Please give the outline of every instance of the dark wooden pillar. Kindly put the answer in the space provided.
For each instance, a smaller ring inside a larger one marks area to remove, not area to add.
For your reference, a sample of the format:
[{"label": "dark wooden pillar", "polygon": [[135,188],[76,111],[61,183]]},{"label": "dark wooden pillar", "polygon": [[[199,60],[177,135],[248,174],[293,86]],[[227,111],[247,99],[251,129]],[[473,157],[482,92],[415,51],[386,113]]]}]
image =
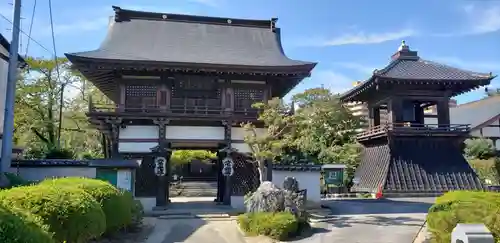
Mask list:
[{"label": "dark wooden pillar", "polygon": [[368,124],[369,128],[371,128],[376,125],[373,124],[375,124],[374,119],[374,108],[372,106],[368,106]]},{"label": "dark wooden pillar", "polygon": [[387,107],[388,105],[388,119],[389,123],[401,123],[403,119],[402,120],[403,112],[403,100],[399,97],[392,97],[388,102]]},{"label": "dark wooden pillar", "polygon": [[122,119],[120,118],[107,118],[106,121],[111,127],[111,154],[111,158],[118,158],[120,157],[119,150],[119,138],[120,128],[122,123]]},{"label": "dark wooden pillar", "polygon": [[380,107],[378,106],[371,109],[373,109],[373,125],[375,126],[379,126],[381,124]]},{"label": "dark wooden pillar", "polygon": [[450,122],[449,105],[449,98],[442,98],[444,99],[440,99],[437,103],[437,109],[438,123],[440,127],[445,127],[449,126]]},{"label": "dark wooden pillar", "polygon": [[425,124],[424,109],[419,102],[417,105],[416,103],[414,108],[415,118],[415,122],[418,124]]},{"label": "dark wooden pillar", "polygon": [[156,206],[160,209],[170,203],[169,194],[171,174],[171,165],[170,160],[172,151],[170,143],[166,140],[166,126],[169,122],[169,120],[164,118],[160,118],[152,120],[159,127],[158,131],[158,139],[159,143],[157,147],[152,148],[152,151],[154,158],[161,157],[165,157],[166,161],[165,175],[157,176],[158,182],[158,188],[156,198]]},{"label": "dark wooden pillar", "polygon": [[[224,157],[228,157],[232,147],[231,141],[231,137],[232,121],[225,120],[221,122],[224,127],[224,137],[226,148],[225,147]],[[231,176],[224,176],[225,180],[224,190],[224,194],[222,200],[223,204],[226,205],[231,205],[232,184],[231,180]]]},{"label": "dark wooden pillar", "polygon": [[224,158],[224,154],[220,151],[225,148],[225,144],[223,143],[219,145],[217,151],[217,162],[216,166],[217,174],[217,195],[215,200],[214,201],[218,203],[222,203],[223,202],[225,183],[225,179],[222,173],[222,161]]}]

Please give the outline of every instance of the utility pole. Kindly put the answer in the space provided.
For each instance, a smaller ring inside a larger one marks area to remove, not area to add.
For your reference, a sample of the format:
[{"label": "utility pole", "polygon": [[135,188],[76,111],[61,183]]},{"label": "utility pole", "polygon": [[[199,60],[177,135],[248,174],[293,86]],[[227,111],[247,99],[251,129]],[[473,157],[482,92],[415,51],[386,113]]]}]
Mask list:
[{"label": "utility pole", "polygon": [[7,86],[5,100],[4,122],[1,155],[1,172],[8,172],[10,168],[12,155],[13,132],[14,128],[14,114],[15,92],[17,79],[18,59],[19,38],[20,30],[21,8],[21,0],[14,0],[13,17],[12,37],[10,45],[9,56],[8,73]]}]

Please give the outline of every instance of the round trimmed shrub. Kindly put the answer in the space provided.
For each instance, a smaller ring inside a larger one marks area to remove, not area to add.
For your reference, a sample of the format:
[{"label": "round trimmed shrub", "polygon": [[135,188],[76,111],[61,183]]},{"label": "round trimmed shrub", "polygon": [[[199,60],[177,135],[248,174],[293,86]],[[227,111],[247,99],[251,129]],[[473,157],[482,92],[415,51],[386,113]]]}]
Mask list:
[{"label": "round trimmed shrub", "polygon": [[16,208],[10,208],[2,205],[0,208],[0,242],[19,243],[56,243],[52,238],[52,234],[48,233],[48,227],[44,225],[39,218],[21,210]]},{"label": "round trimmed shrub", "polygon": [[133,196],[129,193],[120,190],[109,183],[101,180],[87,178],[71,177],[52,179],[42,181],[41,185],[49,185],[59,187],[74,187],[82,189],[91,195],[101,206],[106,218],[106,233],[112,233],[126,227],[132,223],[134,202]]},{"label": "round trimmed shrub", "polygon": [[433,238],[433,242],[438,243],[447,243],[451,241],[451,233],[458,223],[482,223],[486,225],[498,242],[500,242],[500,193],[472,191],[454,191],[445,194],[437,199],[435,204],[429,210],[427,217],[428,228]]},{"label": "round trimmed shrub", "polygon": [[248,213],[242,214],[238,216],[238,223],[241,229],[247,234],[251,236],[262,235],[267,236],[273,239],[278,240],[286,240],[292,237],[297,235],[299,230],[299,220],[293,214],[286,212],[270,213],[272,212],[258,212],[256,213]]},{"label": "round trimmed shrub", "polygon": [[80,189],[67,187],[56,187],[38,185],[34,186],[23,186],[14,188],[0,192],[0,200],[7,205],[19,208],[39,217],[48,228],[49,232],[53,233],[56,242],[70,242],[75,243],[86,242],[91,239],[101,236],[105,230],[105,216],[100,205],[91,195]]}]

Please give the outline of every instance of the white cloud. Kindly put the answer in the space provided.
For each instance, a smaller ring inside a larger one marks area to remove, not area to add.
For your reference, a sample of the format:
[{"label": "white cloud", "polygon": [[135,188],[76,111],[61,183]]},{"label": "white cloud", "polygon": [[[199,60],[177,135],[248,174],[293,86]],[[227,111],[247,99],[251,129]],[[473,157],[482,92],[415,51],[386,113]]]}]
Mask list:
[{"label": "white cloud", "polygon": [[212,7],[215,7],[220,6],[220,1],[218,0],[188,0],[188,1],[201,4],[204,5]]},{"label": "white cloud", "polygon": [[490,2],[482,2],[485,3],[481,5],[473,4],[469,4],[461,6],[460,11],[465,17],[465,26],[463,26],[461,30],[457,31],[453,31],[448,33],[439,33],[433,34],[433,36],[442,37],[451,37],[473,35],[477,35],[490,33],[500,31],[500,5],[496,4],[490,4]]},{"label": "white cloud", "polygon": [[333,65],[353,70],[363,74],[372,74],[374,70],[376,67],[353,62],[334,62]]},{"label": "white cloud", "polygon": [[471,61],[469,60],[467,61],[457,57],[443,56],[439,57],[430,57],[429,60],[432,60],[440,63],[447,64],[451,66],[455,66],[459,68],[461,68],[472,71],[485,72],[489,72],[500,71],[500,62],[491,61]]},{"label": "white cloud", "polygon": [[54,25],[54,30],[55,34],[59,34],[80,33],[83,31],[90,31],[101,30],[106,27],[109,22],[109,17],[99,17],[101,18],[97,18],[88,20],[79,20],[74,22],[57,24]]},{"label": "white cloud", "polygon": [[470,34],[481,34],[500,31],[500,5],[487,6],[483,6],[479,7],[480,6],[470,4],[463,7],[463,11],[464,11],[467,17],[469,23],[468,26]]},{"label": "white cloud", "polygon": [[326,88],[330,89],[334,93],[342,93],[352,88],[355,80],[341,73],[331,70],[323,70],[317,71],[312,73],[311,79],[319,86],[323,85]]},{"label": "white cloud", "polygon": [[403,29],[398,31],[377,33],[366,33],[362,31],[361,32],[353,33],[342,34],[342,35],[325,40],[316,40],[308,43],[311,45],[322,46],[329,46],[352,45],[376,44],[394,40],[401,40],[405,38],[410,37],[417,35],[417,31],[413,29]]}]

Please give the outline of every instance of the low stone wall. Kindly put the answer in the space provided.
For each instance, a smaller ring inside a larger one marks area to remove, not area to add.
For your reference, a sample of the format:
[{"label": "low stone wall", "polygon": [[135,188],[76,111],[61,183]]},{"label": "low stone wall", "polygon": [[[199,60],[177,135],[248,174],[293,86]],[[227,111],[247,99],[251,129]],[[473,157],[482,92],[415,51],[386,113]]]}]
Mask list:
[{"label": "low stone wall", "polygon": [[[40,181],[48,178],[67,177],[78,177],[97,178],[99,177],[99,171],[111,172],[116,175],[115,181],[109,181],[112,183],[121,188],[133,191],[134,170],[139,166],[137,161],[127,160],[95,159],[97,160],[72,160],[49,159],[45,160],[15,160],[11,162],[10,172],[18,175],[25,180],[30,181]],[[118,179],[118,174],[122,173],[123,171],[129,175],[127,179],[128,181],[127,187],[122,187],[123,182]],[[107,178],[98,178],[100,179],[105,179]]]},{"label": "low stone wall", "polygon": [[273,165],[272,182],[281,187],[286,177],[294,177],[299,183],[299,189],[307,189],[307,200],[317,203],[321,203],[321,166],[311,165],[291,165],[287,166],[281,165]]},{"label": "low stone wall", "polygon": [[96,168],[89,167],[87,164],[69,164],[47,163],[42,164],[30,163],[26,163],[14,164],[11,167],[10,172],[18,175],[24,179],[30,181],[39,181],[43,180],[47,178],[62,177],[81,177],[96,178]]}]

